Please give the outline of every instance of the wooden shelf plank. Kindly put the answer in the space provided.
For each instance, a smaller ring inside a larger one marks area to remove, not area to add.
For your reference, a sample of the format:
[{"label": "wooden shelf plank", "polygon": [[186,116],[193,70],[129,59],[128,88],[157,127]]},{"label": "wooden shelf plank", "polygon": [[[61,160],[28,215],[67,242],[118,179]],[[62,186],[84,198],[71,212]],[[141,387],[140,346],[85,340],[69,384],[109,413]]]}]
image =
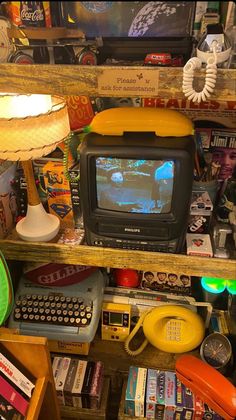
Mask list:
[{"label": "wooden shelf plank", "polygon": [[[115,79],[127,77],[127,70],[130,77],[137,79],[137,86],[139,87],[137,76],[140,72],[152,81],[152,86],[155,86],[154,93],[149,93],[145,90],[128,92],[128,96],[133,97],[152,97],[173,98],[186,100],[182,92],[182,87],[183,69],[171,67],[170,68],[134,66],[90,66],[68,65],[50,65],[42,64],[28,65],[8,64],[0,64],[0,91],[5,92],[32,93],[70,95],[107,96],[116,97],[127,96],[122,91],[114,89],[109,92],[102,89],[101,80],[106,79],[106,76],[112,72],[114,81]],[[211,96],[211,100],[235,101],[236,83],[236,72],[232,69],[218,69],[218,73],[215,91]],[[196,89],[202,89],[204,84],[205,70],[201,70],[196,73]]]},{"label": "wooden shelf plank", "polygon": [[64,27],[42,28],[22,28],[12,27],[7,29],[7,31],[9,38],[18,38],[36,39],[47,40],[73,38],[77,39],[80,38],[85,38],[84,32],[79,29],[68,29]]},{"label": "wooden shelf plank", "polygon": [[97,247],[93,247],[85,245],[69,245],[53,243],[27,242],[9,239],[7,240],[0,240],[0,247],[6,259],[12,260],[31,261],[47,263],[54,262],[66,264],[76,264],[117,268],[131,268],[141,270],[167,271],[171,268],[172,271],[179,274],[183,273],[187,275],[213,277],[229,279],[236,279],[236,259],[227,259],[211,258],[162,253],[127,250]]}]

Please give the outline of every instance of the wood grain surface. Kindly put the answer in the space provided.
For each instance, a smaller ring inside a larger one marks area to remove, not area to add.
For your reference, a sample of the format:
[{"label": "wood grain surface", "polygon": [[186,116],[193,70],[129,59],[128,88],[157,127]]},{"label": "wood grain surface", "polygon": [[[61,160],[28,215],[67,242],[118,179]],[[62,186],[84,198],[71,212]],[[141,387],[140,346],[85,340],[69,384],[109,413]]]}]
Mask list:
[{"label": "wood grain surface", "polygon": [[[132,70],[134,77],[137,72],[144,68],[139,66],[126,67],[120,66],[103,66],[55,65],[38,64],[32,65],[21,65],[10,63],[5,64],[0,64],[0,91],[5,92],[33,93],[67,95],[77,95],[102,96],[98,91],[98,78],[104,71],[115,70],[118,78],[120,74],[124,75],[127,70]],[[158,90],[156,95],[151,94],[152,98],[156,96],[164,98],[184,98],[182,90],[183,69],[171,67],[167,68],[144,67],[146,72],[156,77],[158,81]],[[211,100],[217,99],[218,100],[235,101],[236,89],[236,72],[232,69],[218,69],[218,75],[215,89],[211,97]],[[202,89],[204,85],[205,73],[204,69],[196,72],[195,89]],[[111,91],[109,96],[121,97],[120,91]],[[151,96],[144,92],[140,92],[138,96],[143,97]],[[137,92],[131,93],[130,92],[129,96],[137,97]],[[109,95],[105,94],[103,96]]]}]

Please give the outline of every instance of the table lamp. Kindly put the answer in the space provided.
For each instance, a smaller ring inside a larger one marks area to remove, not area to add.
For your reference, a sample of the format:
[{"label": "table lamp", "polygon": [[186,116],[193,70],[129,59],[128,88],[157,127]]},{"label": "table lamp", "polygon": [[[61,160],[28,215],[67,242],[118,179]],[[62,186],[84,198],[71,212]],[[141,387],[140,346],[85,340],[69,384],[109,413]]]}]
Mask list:
[{"label": "table lamp", "polygon": [[12,94],[0,94],[0,159],[14,161],[21,161],[25,176],[27,185],[28,204],[26,217],[19,221],[16,226],[16,230],[20,238],[27,241],[49,241],[57,235],[59,229],[60,223],[59,219],[55,216],[46,212],[40,201],[34,177],[32,164],[31,160],[47,155],[55,149],[58,143],[62,142],[70,133],[70,128],[66,103],[63,98],[55,96],[34,94],[30,95]]}]

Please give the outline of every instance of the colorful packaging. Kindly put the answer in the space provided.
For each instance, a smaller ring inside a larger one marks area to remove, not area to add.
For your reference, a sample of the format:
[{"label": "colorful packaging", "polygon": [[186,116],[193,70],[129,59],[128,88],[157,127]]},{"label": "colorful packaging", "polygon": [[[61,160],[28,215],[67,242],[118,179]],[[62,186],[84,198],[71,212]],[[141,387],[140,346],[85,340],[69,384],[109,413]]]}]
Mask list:
[{"label": "colorful packaging", "polygon": [[48,162],[43,168],[43,174],[48,195],[48,202],[49,212],[54,215],[58,217],[61,223],[61,227],[73,227],[74,225],[73,211],[71,199],[71,195],[69,182],[64,174],[64,168],[62,163],[58,162]]},{"label": "colorful packaging", "polygon": [[180,274],[171,273],[148,271],[143,272],[141,281],[140,285],[142,289],[152,290],[161,292],[172,293],[183,295],[191,295],[191,277],[184,274],[178,275]]},{"label": "colorful packaging", "polygon": [[49,28],[53,25],[51,25],[50,2],[46,1],[41,2],[35,1],[28,2],[28,1],[14,1],[12,2],[6,2],[6,9],[7,15],[13,25],[24,27],[45,27]]},{"label": "colorful packaging", "polygon": [[146,386],[147,368],[139,368],[134,366],[130,366],[129,373],[127,385],[125,399],[125,413],[131,416],[144,417],[145,413],[145,392]]},{"label": "colorful packaging", "polygon": [[159,371],[157,375],[157,400],[158,404],[163,405],[165,405],[165,372],[163,371]]},{"label": "colorful packaging", "polygon": [[16,165],[9,162],[4,162],[6,163],[1,163],[0,170],[0,239],[4,239],[11,231],[15,225],[18,211],[17,206],[16,196],[12,187],[12,182],[15,176],[16,170]]},{"label": "colorful packaging", "polygon": [[155,419],[156,417],[157,397],[157,375],[158,371],[153,369],[148,369],[147,376],[146,398],[146,417],[150,419]]},{"label": "colorful packaging", "polygon": [[86,96],[80,96],[70,95],[72,96],[68,96],[66,100],[67,104],[68,112],[69,117],[70,127],[72,131],[80,129],[87,125],[89,125],[92,120],[94,116],[94,112],[90,101],[90,98]]}]

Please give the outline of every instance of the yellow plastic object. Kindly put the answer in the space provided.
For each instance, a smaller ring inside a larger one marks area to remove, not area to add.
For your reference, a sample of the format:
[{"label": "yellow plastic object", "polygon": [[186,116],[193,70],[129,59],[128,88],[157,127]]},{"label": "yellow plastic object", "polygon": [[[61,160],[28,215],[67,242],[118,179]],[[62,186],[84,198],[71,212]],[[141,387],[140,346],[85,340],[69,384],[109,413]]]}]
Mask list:
[{"label": "yellow plastic object", "polygon": [[[181,353],[190,351],[197,347],[203,340],[205,332],[205,328],[203,320],[198,314],[183,306],[177,305],[162,305],[143,314],[135,327],[129,336],[125,341],[125,349],[129,355],[136,356],[142,352],[148,343],[161,350],[171,353]],[[130,342],[142,325],[143,331],[146,338],[139,348],[136,350],[130,350],[129,346]]]},{"label": "yellow plastic object", "polygon": [[85,128],[85,132],[93,132],[104,135],[122,135],[126,132],[154,132],[158,136],[164,137],[171,136],[177,137],[193,135],[194,130],[192,122],[189,118],[177,111],[168,109],[143,107],[122,107],[120,108],[113,108],[105,110],[95,115],[90,125]]}]

